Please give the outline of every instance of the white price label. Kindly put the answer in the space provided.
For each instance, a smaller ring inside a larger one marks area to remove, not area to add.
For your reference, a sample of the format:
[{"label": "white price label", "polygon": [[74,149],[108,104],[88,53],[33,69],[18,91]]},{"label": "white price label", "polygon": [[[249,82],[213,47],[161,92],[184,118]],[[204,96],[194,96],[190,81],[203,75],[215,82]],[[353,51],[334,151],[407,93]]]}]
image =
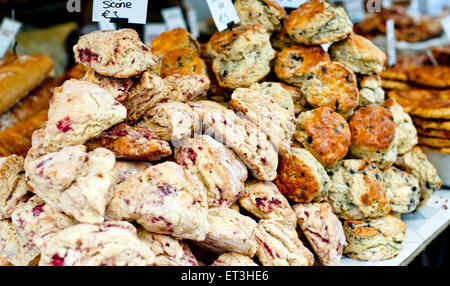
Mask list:
[{"label": "white price label", "polygon": [[304,3],[308,1],[306,0],[277,0],[277,1],[280,5],[281,6],[285,8],[297,8]]},{"label": "white price label", "polygon": [[150,46],[151,45],[151,41],[155,38],[160,34],[168,30],[166,24],[162,23],[152,23],[150,24],[146,24],[144,27],[144,42],[145,44]]},{"label": "white price label", "polygon": [[169,30],[177,28],[182,28],[187,29],[186,23],[183,16],[182,9],[179,7],[172,7],[170,8],[166,8],[161,10],[161,14],[166,25]]},{"label": "white price label", "polygon": [[20,28],[22,24],[21,23],[14,20],[8,18],[4,18],[0,27],[0,58],[2,58],[6,52],[13,43],[15,39],[15,37]]},{"label": "white price label", "polygon": [[148,0],[122,0],[110,1],[94,0],[93,5],[93,22],[101,22],[110,21],[111,18],[124,18],[128,19],[128,23],[139,24],[145,24],[147,17],[147,10]]},{"label": "white price label", "polygon": [[394,27],[394,22],[391,18],[390,20],[386,21],[386,36],[387,44],[388,62],[388,66],[392,66],[396,64],[396,39]]},{"label": "white price label", "polygon": [[450,16],[448,16],[441,19],[441,24],[443,28],[445,34],[448,40],[450,40]]},{"label": "white price label", "polygon": [[117,29],[116,24],[108,22],[109,21],[101,21],[100,23],[99,21],[99,26],[100,30],[115,30]]},{"label": "white price label", "polygon": [[345,9],[349,16],[351,20],[351,21],[356,23],[361,21],[364,20],[365,16],[365,11],[364,7],[363,0],[348,0],[343,3]]},{"label": "white price label", "polygon": [[214,21],[218,30],[218,31],[222,31],[228,28],[228,24],[233,23],[231,24],[236,24],[240,22],[240,20],[238,16],[231,0],[206,0]]}]

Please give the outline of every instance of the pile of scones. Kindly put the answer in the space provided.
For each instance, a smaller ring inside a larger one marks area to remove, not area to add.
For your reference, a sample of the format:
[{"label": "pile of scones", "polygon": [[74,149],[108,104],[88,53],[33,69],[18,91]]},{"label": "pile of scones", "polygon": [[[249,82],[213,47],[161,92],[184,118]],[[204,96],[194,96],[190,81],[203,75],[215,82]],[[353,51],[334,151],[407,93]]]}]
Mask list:
[{"label": "pile of scones", "polygon": [[407,230],[400,214],[411,213],[427,201],[441,185],[437,172],[417,145],[417,134],[411,119],[393,99],[385,99],[379,74],[383,69],[386,55],[366,39],[353,33],[353,25],[343,9],[321,1],[306,2],[289,15],[273,0],[236,0],[234,4],[241,21],[228,30],[215,33],[204,46],[182,28],[161,33],[148,48],[134,30],[98,31],[81,37],[73,49],[76,61],[90,68],[82,80],[70,79],[54,90],[45,127],[33,133],[32,146],[25,158],[14,155],[0,159],[0,263],[16,265],[173,265],[285,266],[338,265],[343,254],[358,260],[381,260],[396,257],[404,243]]}]

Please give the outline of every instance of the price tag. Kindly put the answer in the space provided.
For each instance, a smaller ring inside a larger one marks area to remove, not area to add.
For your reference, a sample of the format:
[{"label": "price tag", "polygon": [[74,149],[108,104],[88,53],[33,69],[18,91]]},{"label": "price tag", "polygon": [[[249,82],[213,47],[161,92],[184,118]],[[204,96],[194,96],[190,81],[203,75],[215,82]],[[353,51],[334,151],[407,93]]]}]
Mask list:
[{"label": "price tag", "polygon": [[277,0],[277,1],[280,5],[281,6],[285,8],[297,8],[304,3],[308,1],[306,0]]},{"label": "price tag", "polygon": [[8,18],[4,18],[0,27],[0,58],[2,58],[10,46],[14,43],[15,37],[20,28],[22,24],[21,23],[14,20]]},{"label": "price tag", "polygon": [[166,8],[161,10],[161,14],[166,25],[169,30],[177,28],[182,28],[187,29],[186,23],[183,16],[182,10],[181,8],[177,6],[177,7]]},{"label": "price tag", "polygon": [[198,21],[197,14],[196,10],[193,8],[191,8],[187,10],[187,14],[188,22],[191,34],[193,34],[197,39],[200,35],[200,34],[197,21]]},{"label": "price tag", "polygon": [[110,1],[94,0],[93,5],[93,16],[92,21],[95,22],[109,21],[113,18],[124,18],[128,19],[128,23],[139,24],[145,24],[147,17],[147,10],[148,0],[120,0]]},{"label": "price tag", "polygon": [[100,23],[99,21],[99,26],[100,30],[115,30],[117,29],[116,24],[108,22],[109,21],[101,21]]},{"label": "price tag", "polygon": [[214,21],[218,30],[218,31],[222,31],[228,28],[228,24],[232,23],[236,24],[240,22],[240,20],[231,1],[232,0],[206,0]]},{"label": "price tag", "polygon": [[387,45],[388,61],[388,65],[391,66],[395,65],[396,61],[396,39],[394,27],[394,21],[391,19],[386,21],[386,35]]},{"label": "price tag", "polygon": [[441,24],[443,28],[445,34],[448,40],[450,40],[450,16],[448,16],[441,19]]},{"label": "price tag", "polygon": [[144,43],[149,46],[151,45],[151,41],[155,38],[160,34],[168,30],[166,24],[162,23],[152,23],[150,24],[146,24],[144,27]]},{"label": "price tag", "polygon": [[348,14],[351,20],[351,21],[356,23],[361,21],[364,20],[365,16],[365,12],[364,7],[363,0],[348,0],[343,3],[344,7]]}]

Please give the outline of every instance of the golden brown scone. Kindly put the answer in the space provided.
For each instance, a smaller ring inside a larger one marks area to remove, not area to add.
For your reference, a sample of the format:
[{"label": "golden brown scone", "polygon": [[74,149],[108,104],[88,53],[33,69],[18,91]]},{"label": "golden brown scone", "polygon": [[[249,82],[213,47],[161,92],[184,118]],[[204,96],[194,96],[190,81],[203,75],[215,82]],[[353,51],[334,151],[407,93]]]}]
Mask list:
[{"label": "golden brown scone", "polygon": [[450,67],[446,66],[421,66],[419,67],[415,67],[408,70],[408,77],[411,82],[422,85],[430,87],[441,88],[446,88],[450,87]]},{"label": "golden brown scone", "polygon": [[429,119],[426,119],[418,117],[413,116],[412,118],[414,123],[418,130],[420,129],[425,130],[431,129],[436,130],[446,131],[450,131],[450,120]]},{"label": "golden brown scone", "polygon": [[164,157],[170,156],[172,152],[168,142],[160,140],[158,136],[150,129],[147,128],[133,127],[123,124],[119,124],[104,132],[86,143],[86,145],[90,151],[100,148],[105,148],[114,152],[116,158],[123,159],[127,159],[153,161],[157,161]]},{"label": "golden brown scone", "polygon": [[386,167],[395,161],[397,153],[395,137],[396,129],[392,113],[387,109],[377,105],[361,108],[357,110],[349,121],[349,125],[352,136],[352,142],[350,146],[350,152],[353,157],[362,159],[367,158],[372,161],[375,161],[382,165],[379,167]]},{"label": "golden brown scone", "polygon": [[160,72],[159,73],[162,78],[175,74],[189,75],[193,73],[207,76],[208,75],[204,61],[200,58],[196,52],[190,49],[186,48],[178,48],[168,52],[162,57],[161,62]]},{"label": "golden brown scone", "polygon": [[275,50],[279,51],[285,48],[287,48],[295,43],[290,37],[287,33],[285,25],[284,25],[281,30],[277,33],[273,35],[272,34],[271,41],[272,46]]},{"label": "golden brown scone", "polygon": [[419,135],[429,137],[434,137],[450,139],[450,132],[449,130],[433,129],[422,129],[421,127],[417,126],[416,129]]},{"label": "golden brown scone", "polygon": [[271,34],[280,30],[286,17],[286,13],[284,9],[279,5],[277,1],[273,0],[237,0],[233,2],[241,24],[243,25],[250,26],[248,25],[260,24]]},{"label": "golden brown scone", "polygon": [[419,137],[419,144],[424,145],[431,147],[438,148],[450,148],[450,138],[442,138],[427,136],[422,135],[420,136]]},{"label": "golden brown scone", "polygon": [[151,50],[152,54],[159,58],[160,58],[169,51],[179,48],[186,48],[191,50],[200,55],[200,45],[193,35],[189,33],[186,29],[180,28],[176,28],[162,33],[152,40],[151,45]]},{"label": "golden brown scone", "polygon": [[277,176],[274,182],[282,194],[296,202],[302,202],[321,201],[327,194],[330,184],[330,180],[324,168],[314,157],[309,151],[305,149],[292,147],[290,153],[283,156],[278,166]]},{"label": "golden brown scone", "polygon": [[419,103],[411,110],[410,114],[414,116],[418,116],[423,118],[438,119],[443,119],[450,120],[450,100],[444,99],[431,99]]},{"label": "golden brown scone", "polygon": [[322,62],[326,62],[330,61],[330,57],[321,46],[314,46],[292,45],[281,50],[276,56],[274,66],[274,72],[280,80],[298,87],[302,87],[303,83],[307,75],[313,67]]},{"label": "golden brown scone", "polygon": [[313,1],[304,3],[291,13],[285,24],[287,32],[293,40],[299,43],[311,45],[318,45],[343,39],[352,32],[353,25],[342,6],[336,8],[323,1],[315,0]]},{"label": "golden brown scone", "polygon": [[363,37],[355,34],[352,34],[347,38],[339,42],[332,44],[329,49],[332,61],[337,61],[347,66],[356,73],[365,74],[378,74],[383,70],[386,59],[386,54],[383,52],[370,41]]},{"label": "golden brown scone", "polygon": [[355,74],[349,69],[340,63],[334,62],[324,62],[317,65],[311,69],[303,83],[301,90],[306,99],[312,106],[317,107],[327,106],[347,118],[351,115],[354,109],[358,105],[359,93]]},{"label": "golden brown scone", "polygon": [[294,135],[296,140],[300,142],[306,149],[310,151],[317,160],[324,166],[332,166],[337,162],[345,157],[351,142],[351,136],[350,129],[345,119],[340,115],[327,107],[321,107],[300,114],[297,120],[297,129]]}]

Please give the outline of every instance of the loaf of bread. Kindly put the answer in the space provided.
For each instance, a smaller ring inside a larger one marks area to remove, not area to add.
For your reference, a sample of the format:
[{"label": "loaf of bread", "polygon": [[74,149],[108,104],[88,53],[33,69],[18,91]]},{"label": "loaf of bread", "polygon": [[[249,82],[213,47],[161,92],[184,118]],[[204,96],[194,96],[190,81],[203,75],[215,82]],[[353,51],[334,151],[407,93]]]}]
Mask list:
[{"label": "loaf of bread", "polygon": [[47,110],[43,110],[34,116],[29,119],[25,121],[15,125],[0,132],[0,157],[5,157],[14,154],[25,156],[31,146],[31,139],[32,133],[36,130],[44,127],[47,120]]},{"label": "loaf of bread", "polygon": [[44,80],[49,75],[53,68],[53,61],[48,57],[44,55],[19,55],[15,60],[1,66],[0,67],[0,114],[2,114],[13,106],[17,102],[24,97]]}]

